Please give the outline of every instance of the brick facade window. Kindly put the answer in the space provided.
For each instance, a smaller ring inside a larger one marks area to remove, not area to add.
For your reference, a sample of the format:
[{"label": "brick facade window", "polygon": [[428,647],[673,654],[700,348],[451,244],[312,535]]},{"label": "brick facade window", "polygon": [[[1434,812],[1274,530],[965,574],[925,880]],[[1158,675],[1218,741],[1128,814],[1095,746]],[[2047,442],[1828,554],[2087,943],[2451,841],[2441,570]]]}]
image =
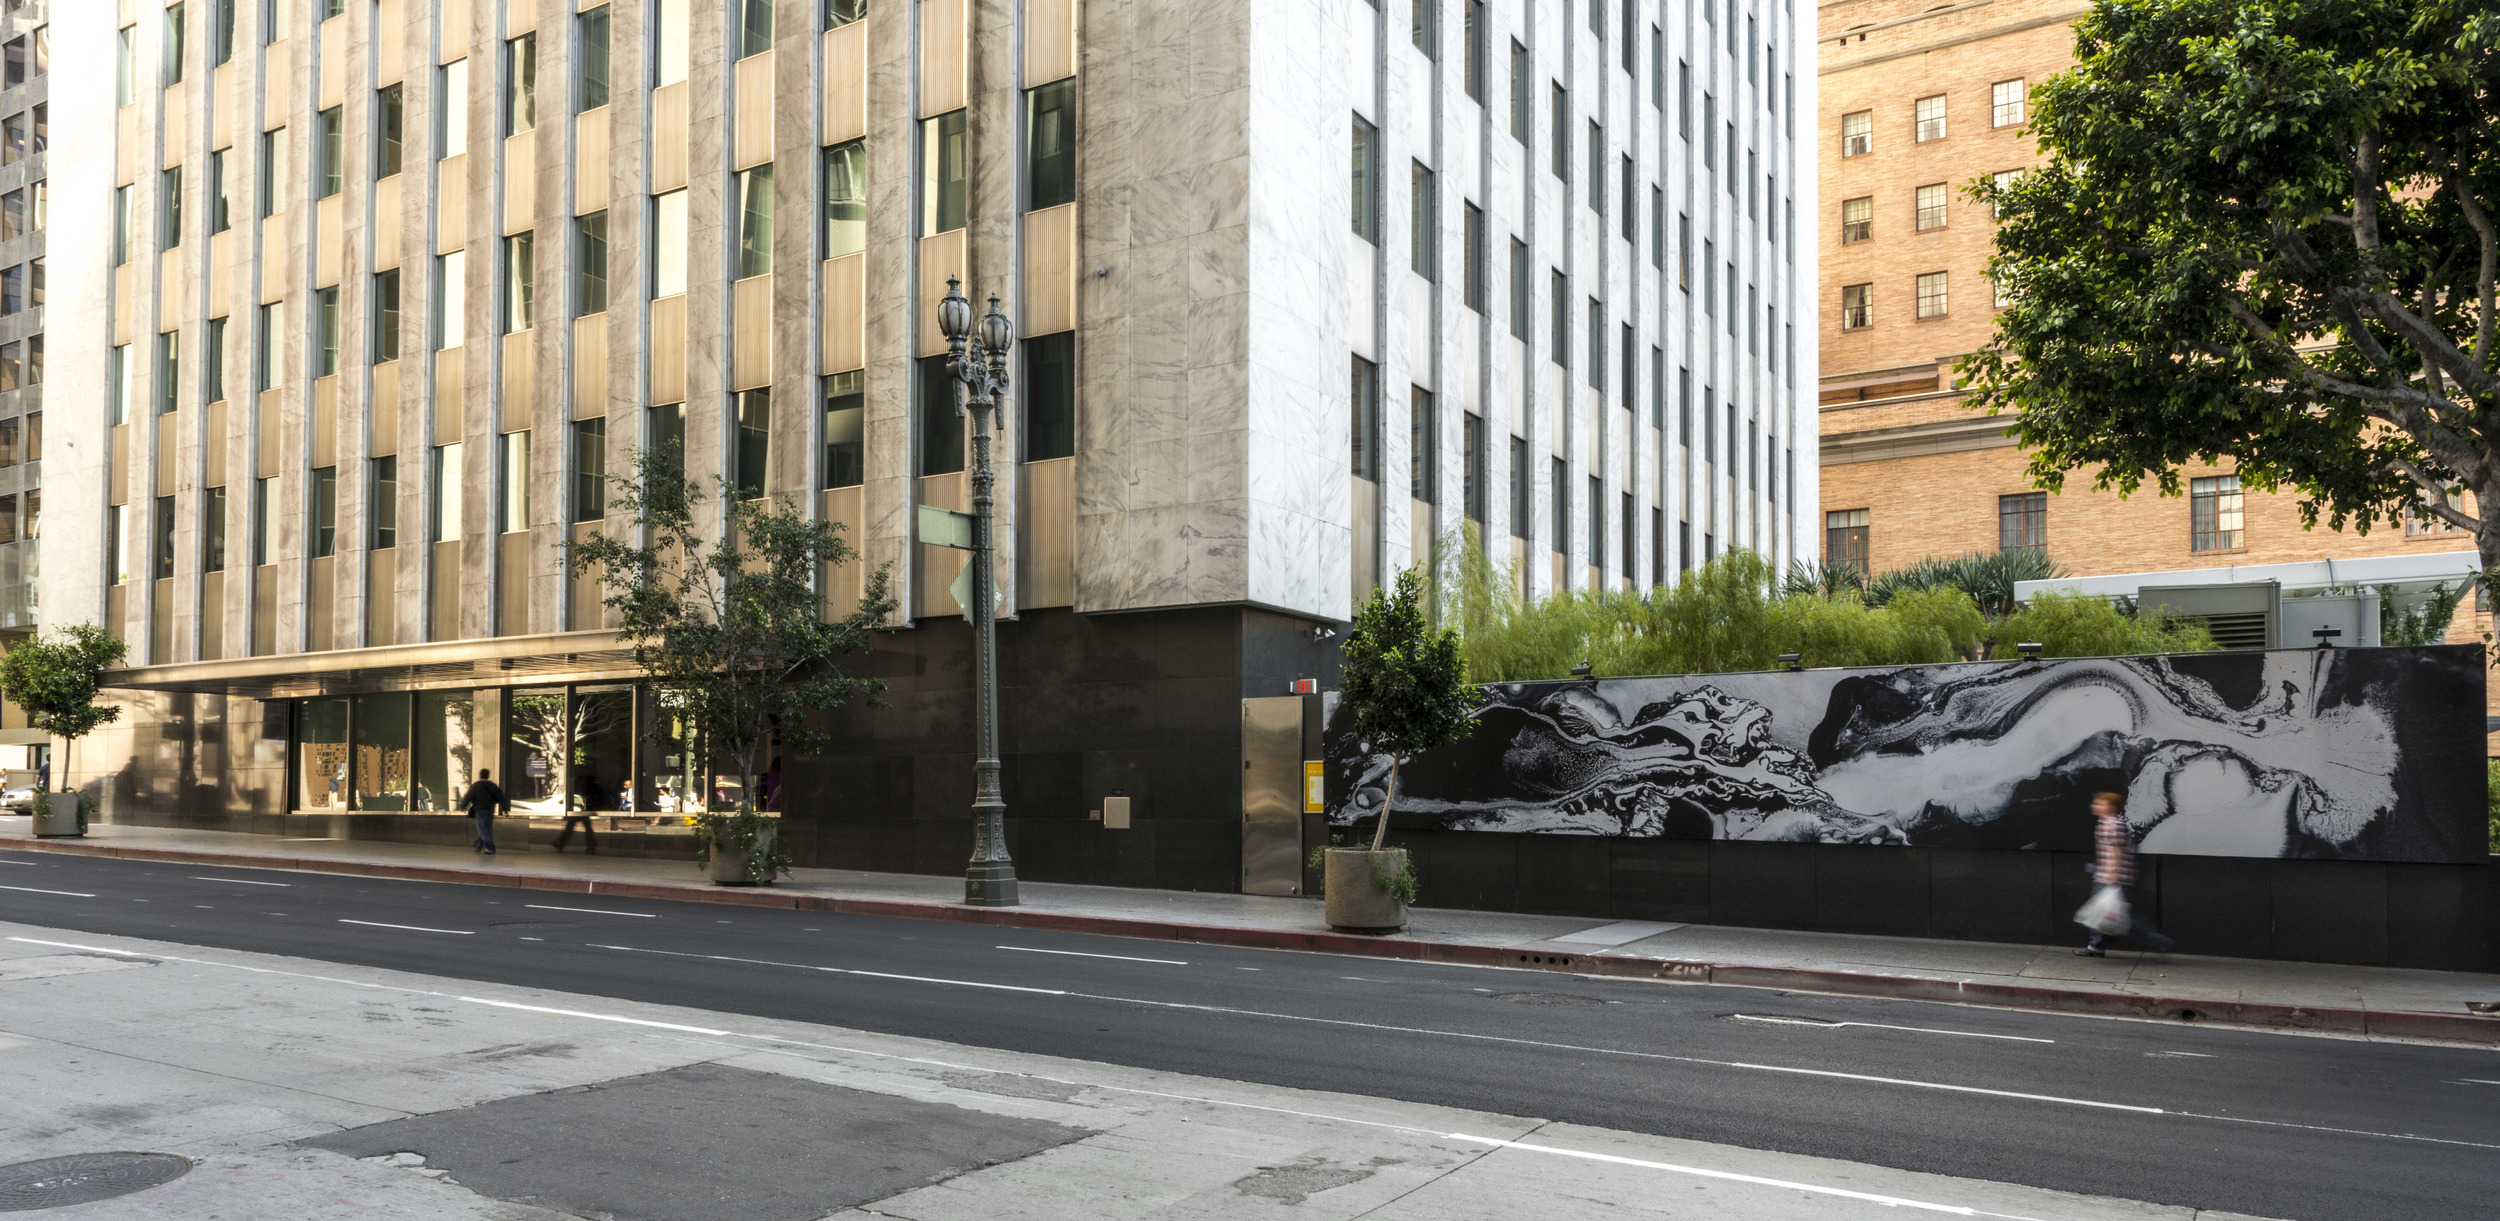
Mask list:
[{"label": "brick facade window", "polygon": [[1948,273],[1939,271],[1917,275],[1916,281],[1916,318],[1923,319],[1945,316],[1948,312]]},{"label": "brick facade window", "polygon": [[2026,88],[2024,79],[1995,82],[1992,86],[1991,93],[1992,126],[1999,128],[2023,124],[2025,117]]},{"label": "brick facade window", "polygon": [[[2443,518],[2408,507],[2405,517],[2405,534],[2407,538],[2429,537],[2461,532],[2459,528]],[[2464,509],[2460,493],[2453,488],[2442,494],[2440,500],[2447,508],[2460,511]]]},{"label": "brick facade window", "polygon": [[1871,325],[1872,283],[1845,286],[1842,290],[1841,307],[1841,323],[1844,330],[1860,329]]},{"label": "brick facade window", "polygon": [[1844,245],[1869,240],[1872,235],[1872,225],[1873,201],[1871,196],[1844,200],[1842,206],[1841,239]]},{"label": "brick facade window", "polygon": [[1870,509],[1859,509],[1826,512],[1826,527],[1827,539],[1825,561],[1827,566],[1851,565],[1862,572],[1866,570],[1870,551]]},{"label": "brick facade window", "polygon": [[2046,554],[2046,492],[2032,492],[1999,496],[1999,551],[2026,551],[2036,554]]},{"label": "brick facade window", "polygon": [[1948,186],[1944,182],[1916,187],[1914,197],[1916,231],[1926,231],[1947,227]]},{"label": "brick facade window", "polygon": [[1915,142],[1922,143],[1944,139],[1947,133],[1946,122],[1946,95],[1932,95],[1917,99],[1914,104],[1915,130]]},{"label": "brick facade window", "polygon": [[1841,120],[1841,153],[1844,158],[1857,156],[1870,152],[1872,144],[1872,110],[1862,110],[1842,115]]},{"label": "brick facade window", "polygon": [[2245,546],[2244,500],[2238,477],[2233,474],[2191,479],[2192,550],[2197,552],[2238,549]]},{"label": "brick facade window", "polygon": [[[2000,193],[2010,190],[2019,179],[2022,171],[2016,169],[1996,172],[1991,176],[1994,189]],[[2000,208],[1992,201],[1990,211],[1992,220],[2000,216]]]}]

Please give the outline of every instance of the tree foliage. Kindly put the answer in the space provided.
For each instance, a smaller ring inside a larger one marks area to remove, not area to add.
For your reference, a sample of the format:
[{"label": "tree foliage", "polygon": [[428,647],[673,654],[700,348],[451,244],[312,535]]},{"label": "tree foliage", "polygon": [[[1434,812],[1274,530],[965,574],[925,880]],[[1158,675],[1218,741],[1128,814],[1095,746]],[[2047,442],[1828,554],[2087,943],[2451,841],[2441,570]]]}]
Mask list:
[{"label": "tree foliage", "polygon": [[[2500,565],[2500,375],[2494,369],[2495,285],[2500,249],[2492,215],[2500,190],[2500,10],[2481,0],[2102,0],[2076,23],[2077,66],[2034,91],[2032,125],[2044,162],[2006,187],[1973,187],[1999,214],[1991,276],[2011,294],[1991,346],[1963,363],[1979,406],[2013,415],[2037,482],[2056,489],[2070,471],[2091,470],[2097,486],[2178,494],[2183,465],[2229,460],[2246,486],[2298,492],[2306,521],[2361,529],[2415,510],[2475,531],[2485,569]],[[2445,495],[2459,484],[2476,493],[2478,518]]]},{"label": "tree foliage", "polygon": [[1339,700],[1349,716],[1351,733],[1375,753],[1391,756],[1390,782],[1372,848],[1377,853],[1385,840],[1399,762],[1416,753],[1458,741],[1474,730],[1482,696],[1467,678],[1467,662],[1456,630],[1433,627],[1424,605],[1425,578],[1420,566],[1401,571],[1393,590],[1376,590],[1356,614],[1343,645]]},{"label": "tree foliage", "polygon": [[[809,717],[882,690],[883,683],[845,672],[840,659],[867,650],[868,632],[894,609],[887,567],[870,575],[857,610],[837,622],[824,619],[817,577],[858,558],[835,524],[760,500],[742,500],[728,481],[715,476],[720,506],[698,481],[686,476],[675,445],[638,451],[631,474],[611,476],[614,506],[634,523],[632,540],[595,533],[573,546],[573,570],[594,573],[661,705],[682,717],[711,757],[735,760],[742,785],[735,818],[706,813],[697,819],[707,850],[718,840],[738,849],[754,845],[757,828],[757,783],[768,742],[797,755],[822,751],[828,740]],[[750,873],[768,881],[773,865],[750,853]]]},{"label": "tree foliage", "polygon": [[103,671],[121,663],[127,652],[126,642],[92,623],[65,627],[48,638],[39,636],[22,641],[0,658],[0,692],[26,712],[30,726],[73,741],[119,718],[119,706],[95,704]]}]

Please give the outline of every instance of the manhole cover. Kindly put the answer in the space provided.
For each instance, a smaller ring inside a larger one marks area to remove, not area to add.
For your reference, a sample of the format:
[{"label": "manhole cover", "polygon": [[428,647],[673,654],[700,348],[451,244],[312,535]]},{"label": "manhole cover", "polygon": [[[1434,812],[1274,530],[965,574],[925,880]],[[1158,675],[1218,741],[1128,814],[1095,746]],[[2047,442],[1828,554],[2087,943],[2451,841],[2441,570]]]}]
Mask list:
[{"label": "manhole cover", "polygon": [[1586,1006],[1599,1006],[1609,1003],[1600,999],[1567,994],[1521,992],[1521,993],[1492,994],[1488,999],[1522,1005],[1557,1007]]},{"label": "manhole cover", "polygon": [[72,1155],[0,1166],[0,1211],[32,1211],[105,1200],[167,1183],[187,1172],[194,1163],[182,1157],[163,1153],[111,1152]]}]

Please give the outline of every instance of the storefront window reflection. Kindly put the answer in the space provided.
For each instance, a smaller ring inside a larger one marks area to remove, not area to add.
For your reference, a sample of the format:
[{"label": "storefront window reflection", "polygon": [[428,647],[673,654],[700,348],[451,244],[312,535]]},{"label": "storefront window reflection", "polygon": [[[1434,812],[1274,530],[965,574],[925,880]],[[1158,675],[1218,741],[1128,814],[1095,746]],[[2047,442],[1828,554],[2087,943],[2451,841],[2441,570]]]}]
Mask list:
[{"label": "storefront window reflection", "polygon": [[349,750],[347,741],[348,699],[341,697],[302,700],[299,725],[299,807],[308,811],[344,811],[348,795]]},{"label": "storefront window reflection", "polygon": [[501,781],[515,815],[562,814],[563,768],[568,743],[578,735],[565,689],[558,687],[513,690],[506,715],[505,771]]},{"label": "storefront window reflection", "polygon": [[403,692],[353,696],[353,809],[374,812],[401,812],[410,807],[410,696]]},{"label": "storefront window reflection", "polygon": [[474,776],[474,704],[470,691],[418,692],[415,697],[414,745],[416,760],[412,806],[416,811],[460,813],[460,799]]}]

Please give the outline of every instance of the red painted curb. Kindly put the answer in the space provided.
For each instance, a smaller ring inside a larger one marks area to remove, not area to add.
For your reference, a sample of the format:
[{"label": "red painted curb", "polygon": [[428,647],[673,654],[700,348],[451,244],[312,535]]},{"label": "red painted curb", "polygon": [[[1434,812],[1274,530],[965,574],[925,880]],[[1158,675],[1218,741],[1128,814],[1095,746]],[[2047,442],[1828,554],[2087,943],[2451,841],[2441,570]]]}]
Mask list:
[{"label": "red painted curb", "polygon": [[202,865],[245,865],[347,875],[509,887],[608,896],[980,924],[1006,928],[1075,932],[1189,944],[1220,945],[1810,992],[1871,998],[1939,1002],[2068,1014],[2423,1039],[2500,1046],[2500,1016],[2290,1005],[2150,996],[2047,986],[1594,954],[1356,934],[1185,923],[1151,920],[691,884],[609,881],[493,870],[151,847],[65,840],[0,840],[0,848]]}]

